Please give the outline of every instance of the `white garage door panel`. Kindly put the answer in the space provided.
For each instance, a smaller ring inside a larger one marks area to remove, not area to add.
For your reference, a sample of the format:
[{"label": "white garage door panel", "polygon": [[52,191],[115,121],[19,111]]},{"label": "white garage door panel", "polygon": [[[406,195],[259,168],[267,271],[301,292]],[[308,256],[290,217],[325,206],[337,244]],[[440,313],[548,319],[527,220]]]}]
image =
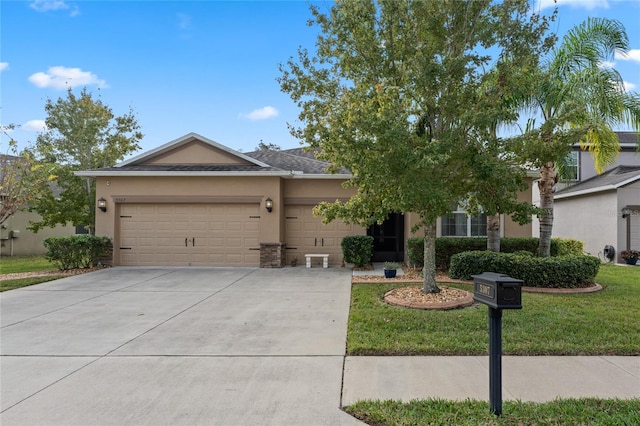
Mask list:
[{"label": "white garage door panel", "polygon": [[120,208],[120,264],[146,266],[169,265],[216,266],[259,266],[259,257],[259,248],[259,205],[249,204],[226,205],[220,204],[123,204]]},{"label": "white garage door panel", "polygon": [[305,206],[291,205],[286,207],[286,246],[287,264],[295,258],[299,264],[304,264],[305,260],[304,254],[313,253],[319,253],[330,254],[329,261],[331,265],[340,265],[343,258],[341,244],[343,237],[349,235],[362,235],[366,234],[365,228],[360,226],[346,224],[342,221],[338,220],[326,225],[322,223],[322,218],[313,216],[313,206]]}]

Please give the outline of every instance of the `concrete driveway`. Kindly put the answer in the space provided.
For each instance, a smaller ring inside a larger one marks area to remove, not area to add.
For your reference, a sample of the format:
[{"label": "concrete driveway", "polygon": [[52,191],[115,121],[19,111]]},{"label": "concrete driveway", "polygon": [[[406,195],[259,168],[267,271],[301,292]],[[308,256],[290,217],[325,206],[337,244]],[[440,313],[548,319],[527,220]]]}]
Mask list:
[{"label": "concrete driveway", "polygon": [[0,422],[3,426],[43,424],[54,425],[344,425],[363,424],[339,410],[350,293],[350,269],[296,268],[278,269],[222,268],[113,268],[2,293],[0,297],[1,348],[0,383]]}]

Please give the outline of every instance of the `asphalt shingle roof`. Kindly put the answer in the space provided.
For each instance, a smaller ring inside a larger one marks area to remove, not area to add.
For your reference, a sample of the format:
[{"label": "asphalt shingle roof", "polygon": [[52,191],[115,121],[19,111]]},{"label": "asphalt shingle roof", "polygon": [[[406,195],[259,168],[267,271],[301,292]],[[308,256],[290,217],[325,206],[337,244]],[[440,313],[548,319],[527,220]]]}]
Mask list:
[{"label": "asphalt shingle roof", "polygon": [[[284,171],[301,171],[306,174],[327,174],[326,170],[330,164],[316,159],[314,151],[308,152],[301,148],[281,151],[271,150],[264,150],[247,153],[245,155]],[[350,173],[346,170],[342,169],[340,173]]]},{"label": "asphalt shingle roof", "polygon": [[603,187],[614,187],[630,179],[636,178],[640,178],[640,166],[627,166],[621,165],[601,174],[585,180],[581,182],[557,192],[556,195],[567,195],[581,191],[590,190]]}]

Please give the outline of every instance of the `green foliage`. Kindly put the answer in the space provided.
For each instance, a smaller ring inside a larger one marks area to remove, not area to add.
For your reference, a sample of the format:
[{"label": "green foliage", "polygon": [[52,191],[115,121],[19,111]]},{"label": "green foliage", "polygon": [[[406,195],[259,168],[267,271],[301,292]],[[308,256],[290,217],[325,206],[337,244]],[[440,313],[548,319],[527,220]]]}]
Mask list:
[{"label": "green foliage", "polygon": [[370,263],[373,253],[373,237],[365,235],[354,235],[352,236],[345,236],[342,241],[341,245],[345,262],[353,264],[360,267]]},{"label": "green foliage", "polygon": [[560,45],[537,69],[530,72],[534,83],[531,91],[516,95],[513,99],[523,110],[531,113],[531,117],[542,117],[541,123],[536,123],[536,118],[530,118],[525,133],[514,138],[512,149],[523,161],[541,169],[541,177],[538,181],[541,211],[547,213],[540,216],[540,241],[538,253],[542,256],[550,256],[550,243],[553,221],[553,190],[556,177],[556,164],[561,163],[576,142],[592,154],[596,171],[600,173],[608,166],[614,164],[619,152],[620,144],[613,128],[627,125],[640,132],[640,97],[638,93],[625,90],[624,82],[617,69],[601,66],[616,55],[626,56],[629,49],[629,39],[623,26],[619,21],[602,18],[590,18],[567,32]]},{"label": "green foliage", "polygon": [[[516,212],[524,220],[531,205],[517,202],[517,193],[523,188],[525,175],[520,163],[512,160],[505,141],[495,136],[497,122],[514,122],[518,118],[515,109],[504,105],[505,96],[528,85],[529,71],[550,46],[545,35],[549,20],[531,11],[527,0],[503,2],[379,1],[337,1],[326,14],[317,6],[310,7],[313,17],[310,23],[319,29],[315,52],[299,49],[298,57],[281,66],[280,86],[299,107],[301,128],[291,127],[292,135],[319,151],[319,159],[329,161],[331,171],[348,170],[354,175],[345,186],[356,187],[356,195],[346,202],[321,203],[317,210],[328,222],[338,218],[362,224],[381,223],[391,212],[414,212],[421,217],[421,225],[430,226],[460,200],[470,200],[470,207],[482,205],[488,214]],[[435,234],[427,236],[429,256],[424,260],[425,287],[435,287],[433,253]]]},{"label": "green foliage", "polygon": [[557,256],[576,255],[580,255],[584,254],[584,242],[579,240],[571,239],[555,238],[551,241],[555,241],[557,245]]},{"label": "green foliage", "polygon": [[385,262],[383,268],[386,270],[396,270],[401,268],[401,266],[399,263],[393,262]]},{"label": "green foliage", "polygon": [[107,237],[99,237],[91,235],[72,235],[74,236],[52,237],[45,239],[44,244],[48,251],[45,256],[49,260],[54,263],[62,270],[83,268],[87,268],[95,266],[100,258],[108,253],[111,240]]},{"label": "green foliage", "polygon": [[[436,267],[440,270],[448,270],[451,258],[454,254],[469,251],[481,251],[486,249],[487,239],[480,237],[464,237],[460,238],[444,237],[436,238]],[[501,239],[501,252],[506,253],[511,253],[523,251],[536,255],[539,242],[539,238],[525,237],[508,237]],[[574,254],[579,255],[583,254],[583,242],[571,239],[563,239],[553,238],[551,241],[551,256]],[[423,261],[423,248],[424,240],[421,238],[409,238],[407,242],[408,256],[410,265],[421,265]]]},{"label": "green foliage", "polygon": [[542,258],[530,256],[524,256],[512,253],[498,253],[486,251],[471,251],[456,254],[451,257],[450,277],[469,280],[472,276],[488,272],[502,273],[514,278],[523,280],[526,286],[535,287],[558,288],[570,288],[581,287],[593,283],[600,266],[600,261],[597,257],[583,255],[579,256],[573,255]]},{"label": "green foliage", "polygon": [[42,167],[41,178],[43,184],[32,186],[31,191],[35,194],[32,209],[42,217],[41,221],[31,223],[29,229],[37,231],[42,228],[71,223],[75,226],[82,225],[93,231],[95,215],[95,181],[89,176],[77,176],[76,172],[112,166],[129,154],[139,149],[138,143],[143,137],[136,119],[132,111],[122,116],[115,116],[110,108],[103,104],[101,100],[94,100],[85,87],[77,97],[69,88],[66,99],[60,98],[55,102],[50,99],[45,104],[47,131],[39,135],[36,142],[35,152]]}]

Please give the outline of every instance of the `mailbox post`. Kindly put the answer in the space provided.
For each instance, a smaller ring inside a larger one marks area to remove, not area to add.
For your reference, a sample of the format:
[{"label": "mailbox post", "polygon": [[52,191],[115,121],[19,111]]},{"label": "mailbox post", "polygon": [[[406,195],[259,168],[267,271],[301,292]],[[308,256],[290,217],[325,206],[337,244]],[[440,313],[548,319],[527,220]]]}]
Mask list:
[{"label": "mailbox post", "polygon": [[473,275],[474,283],[474,300],[489,306],[488,316],[489,322],[489,375],[490,411],[498,416],[502,414],[502,369],[501,358],[502,352],[501,329],[502,309],[521,309],[521,287],[524,281],[511,278],[503,274],[487,272],[479,275]]}]

